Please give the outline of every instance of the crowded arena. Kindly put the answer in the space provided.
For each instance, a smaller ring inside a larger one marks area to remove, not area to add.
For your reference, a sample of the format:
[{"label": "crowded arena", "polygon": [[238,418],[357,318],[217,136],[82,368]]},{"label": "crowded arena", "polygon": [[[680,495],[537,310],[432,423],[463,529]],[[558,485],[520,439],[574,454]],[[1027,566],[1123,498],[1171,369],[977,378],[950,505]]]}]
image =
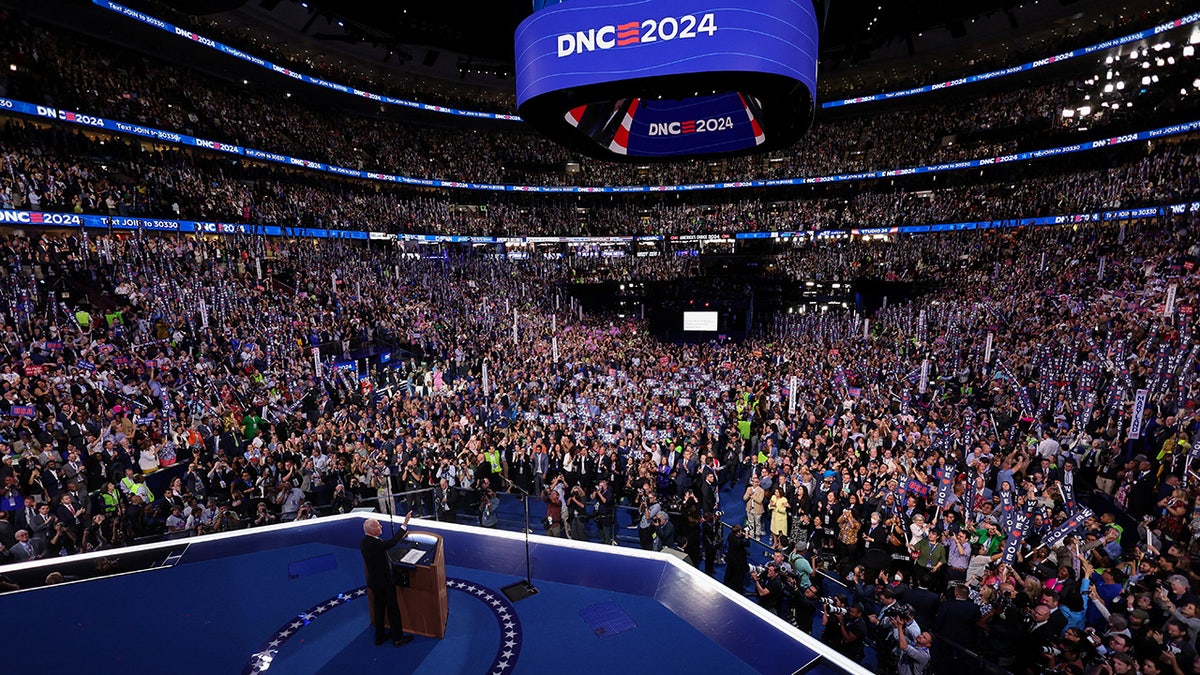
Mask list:
[{"label": "crowded arena", "polygon": [[[63,574],[18,574],[22,564],[103,552],[112,561],[131,547],[347,514],[357,509],[680,556],[706,576],[874,673],[1200,674],[1200,465],[1200,344],[1195,315],[1200,289],[1200,16],[1188,2],[997,3],[947,23],[870,8],[854,32],[839,22],[823,39],[813,127],[794,145],[756,154],[610,162],[550,140],[516,114],[511,45],[504,74],[461,59],[450,80],[365,28],[322,42],[293,27],[284,39],[265,17],[284,10],[316,19],[329,3],[277,2],[219,12],[185,11],[157,2],[58,0],[41,7],[3,1],[0,41],[0,397],[0,597],[63,582]],[[354,47],[391,56],[359,68]],[[430,105],[422,110],[383,102],[374,93]],[[248,57],[288,64],[288,75],[255,65]]]}]

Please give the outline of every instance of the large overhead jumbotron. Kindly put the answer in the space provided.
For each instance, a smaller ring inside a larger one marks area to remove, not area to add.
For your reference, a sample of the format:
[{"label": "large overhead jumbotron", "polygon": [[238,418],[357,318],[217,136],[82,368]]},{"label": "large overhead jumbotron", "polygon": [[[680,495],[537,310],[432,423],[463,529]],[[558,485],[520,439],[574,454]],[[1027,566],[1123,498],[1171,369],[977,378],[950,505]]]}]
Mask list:
[{"label": "large overhead jumbotron", "polygon": [[579,151],[605,159],[646,161],[760,152],[789,146],[809,128],[813,117],[817,70],[818,28],[810,0],[760,0],[744,6],[733,6],[726,0],[648,0],[614,3],[609,0],[571,0],[541,8],[520,24],[515,35],[517,102],[521,116],[549,137]]}]

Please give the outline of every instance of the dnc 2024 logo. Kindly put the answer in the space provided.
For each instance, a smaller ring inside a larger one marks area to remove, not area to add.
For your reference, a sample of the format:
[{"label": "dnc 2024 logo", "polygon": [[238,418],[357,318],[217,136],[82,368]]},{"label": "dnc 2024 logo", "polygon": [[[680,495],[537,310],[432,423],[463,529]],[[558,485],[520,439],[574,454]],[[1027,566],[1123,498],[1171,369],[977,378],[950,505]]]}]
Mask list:
[{"label": "dnc 2024 logo", "polygon": [[606,25],[602,27],[562,34],[557,37],[557,54],[559,58],[587,52],[682,39],[692,39],[705,35],[712,37],[717,30],[714,13],[706,13],[698,18],[694,15],[685,15],[677,18],[671,17]]}]

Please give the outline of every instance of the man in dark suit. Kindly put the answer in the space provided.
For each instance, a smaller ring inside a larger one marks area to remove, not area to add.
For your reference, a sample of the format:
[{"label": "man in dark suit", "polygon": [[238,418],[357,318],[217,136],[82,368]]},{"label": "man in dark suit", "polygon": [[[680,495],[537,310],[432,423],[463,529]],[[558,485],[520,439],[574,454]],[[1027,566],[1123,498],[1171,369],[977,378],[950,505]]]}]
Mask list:
[{"label": "man in dark suit", "polygon": [[38,506],[33,496],[26,496],[22,507],[18,511],[14,512],[13,522],[15,529],[24,529],[32,531],[34,519],[37,517],[38,510]]},{"label": "man in dark suit", "polygon": [[412,641],[413,637],[403,633],[401,613],[397,601],[391,562],[386,552],[406,536],[408,524],[412,516],[411,510],[407,515],[401,528],[388,540],[381,540],[382,526],[376,519],[367,519],[363,525],[364,535],[360,547],[366,571],[366,584],[374,598],[373,622],[375,627],[375,646],[382,645],[387,637],[385,629],[385,615],[392,629],[392,637],[393,645],[398,647]]},{"label": "man in dark suit", "polygon": [[717,511],[719,496],[715,472],[705,472],[704,477],[700,484],[698,494],[702,514]]},{"label": "man in dark suit", "polygon": [[[950,592],[954,598],[941,603],[932,626],[939,638],[944,638],[966,649],[974,649],[978,634],[978,623],[981,618],[980,607],[970,600],[969,588],[962,584],[954,584]],[[936,662],[942,667],[934,672],[966,672],[968,668],[963,653],[956,650],[940,650]]]},{"label": "man in dark suit", "polygon": [[86,516],[86,509],[81,509],[68,492],[61,495],[61,503],[54,512],[55,517],[72,531],[77,537],[81,539],[83,527],[83,520]]},{"label": "man in dark suit", "polygon": [[1037,665],[1042,656],[1043,648],[1050,643],[1051,638],[1057,638],[1060,633],[1056,631],[1055,625],[1051,620],[1051,608],[1043,604],[1034,608],[1032,615],[1032,620],[1027,629],[1027,637],[1021,642],[1022,648],[1018,655],[1019,663],[1031,668]]},{"label": "man in dark suit", "polygon": [[25,530],[21,530],[16,533],[17,544],[9,551],[14,562],[24,562],[42,558],[45,554],[45,545],[30,537],[29,533]]},{"label": "man in dark suit", "polygon": [[1133,483],[1128,496],[1129,514],[1139,519],[1153,510],[1157,477],[1152,470],[1152,464],[1145,455],[1138,455],[1133,459],[1138,465],[1133,475]]},{"label": "man in dark suit", "polygon": [[915,578],[912,587],[905,591],[901,598],[903,602],[912,606],[914,617],[922,628],[933,626],[935,622],[935,617],[939,609],[940,601],[940,596],[929,590],[919,578]]}]

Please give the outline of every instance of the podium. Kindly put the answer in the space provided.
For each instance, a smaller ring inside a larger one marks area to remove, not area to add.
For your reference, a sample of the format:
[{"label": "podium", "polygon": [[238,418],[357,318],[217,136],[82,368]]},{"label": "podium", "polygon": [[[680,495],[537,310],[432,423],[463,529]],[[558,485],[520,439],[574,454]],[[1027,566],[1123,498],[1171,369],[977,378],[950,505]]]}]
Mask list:
[{"label": "podium", "polygon": [[[404,541],[399,543],[388,552],[393,565],[393,572],[397,580],[396,593],[405,632],[426,637],[444,638],[448,616],[448,597],[445,574],[444,556],[441,535],[425,532],[410,532]],[[368,615],[373,618],[375,600],[372,592],[368,590]],[[413,563],[402,562],[411,553],[415,559],[417,551],[422,555]]]}]

